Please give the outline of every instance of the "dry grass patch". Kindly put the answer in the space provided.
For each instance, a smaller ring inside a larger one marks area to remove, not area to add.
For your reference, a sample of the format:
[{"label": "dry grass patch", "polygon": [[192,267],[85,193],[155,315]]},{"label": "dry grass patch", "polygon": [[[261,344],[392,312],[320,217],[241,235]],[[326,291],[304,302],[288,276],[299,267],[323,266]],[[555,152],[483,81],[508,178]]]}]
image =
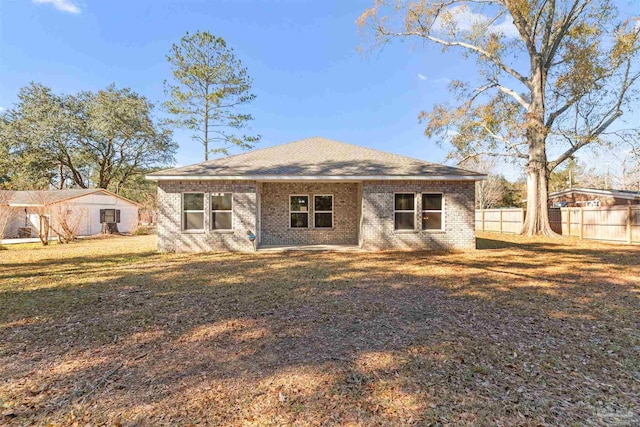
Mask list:
[{"label": "dry grass patch", "polygon": [[640,341],[639,331],[640,248],[551,239],[532,239],[487,234],[479,236],[479,250],[467,253],[356,253],[156,254],[154,236],[119,237],[48,247],[11,247],[0,256],[0,424],[103,425],[356,425],[637,425],[640,397]]}]

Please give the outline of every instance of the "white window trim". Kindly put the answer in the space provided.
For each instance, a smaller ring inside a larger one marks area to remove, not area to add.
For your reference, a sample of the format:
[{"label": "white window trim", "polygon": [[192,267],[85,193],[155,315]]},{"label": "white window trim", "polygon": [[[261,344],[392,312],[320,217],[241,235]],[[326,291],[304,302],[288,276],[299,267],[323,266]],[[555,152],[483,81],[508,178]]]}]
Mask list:
[{"label": "white window trim", "polygon": [[[313,228],[329,230],[327,229],[333,229],[334,227],[334,195],[332,194],[315,194],[312,196],[313,202]],[[328,196],[331,197],[331,211],[319,211],[315,209],[315,197],[317,196],[324,197]],[[329,227],[317,227],[315,223],[315,214],[318,213],[331,213],[331,226]]]},{"label": "white window trim", "polygon": [[[206,208],[207,204],[206,195],[207,193],[203,192],[194,192],[181,192],[181,211],[180,215],[181,221],[181,231],[184,233],[202,233],[206,232]],[[184,196],[188,194],[202,194],[203,198],[203,210],[184,210]],[[185,229],[184,216],[185,213],[203,213],[203,229]]]},{"label": "white window trim", "polygon": [[[210,218],[210,222],[209,229],[213,232],[228,232],[234,230],[233,221],[234,217],[233,210],[234,202],[233,200],[234,196],[234,192],[224,191],[222,192],[213,192],[209,193]],[[227,229],[213,229],[213,225],[214,227],[213,214],[217,212],[224,213],[231,213],[231,228]],[[213,200],[213,196],[218,194],[231,194],[231,208],[228,210],[214,210],[212,207]]]},{"label": "white window trim", "polygon": [[424,192],[420,194],[421,202],[422,204],[422,195],[440,195],[442,200],[441,205],[441,210],[430,210],[424,209],[424,206],[421,206],[422,210],[421,213],[441,213],[441,229],[423,229],[422,218],[422,214],[420,217],[420,227],[421,231],[426,232],[440,232],[445,231],[445,194],[442,192]]},{"label": "white window trim", "polygon": [[[290,194],[288,198],[289,198],[289,229],[310,229],[311,220],[310,216],[311,206],[310,196],[307,194]],[[299,211],[291,211],[291,197],[307,197],[307,212]],[[292,213],[307,213],[307,227],[292,227],[291,218]]]},{"label": "white window trim", "polygon": [[[417,193],[404,191],[405,192],[399,191],[401,192],[393,192],[393,212],[394,232],[415,232],[417,223],[416,219],[417,207]],[[413,218],[414,225],[412,229],[399,229],[395,228],[395,223],[396,213],[413,213]],[[413,194],[414,198],[414,205],[412,210],[396,210],[395,201],[395,197],[399,194],[405,195],[408,194]]]}]

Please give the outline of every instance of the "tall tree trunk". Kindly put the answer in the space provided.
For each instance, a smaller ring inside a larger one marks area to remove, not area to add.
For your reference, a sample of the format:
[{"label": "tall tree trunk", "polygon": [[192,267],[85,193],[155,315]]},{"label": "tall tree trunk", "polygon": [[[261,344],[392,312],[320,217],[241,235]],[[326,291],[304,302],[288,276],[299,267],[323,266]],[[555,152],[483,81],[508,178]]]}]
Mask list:
[{"label": "tall tree trunk", "polygon": [[46,215],[42,214],[38,214],[39,218],[39,223],[38,236],[43,246],[49,245],[49,236],[50,228],[49,219]]},{"label": "tall tree trunk", "polygon": [[208,135],[209,131],[208,127],[209,117],[209,103],[208,99],[209,91],[208,83],[205,88],[205,101],[204,118],[203,116],[204,122],[204,137],[203,142],[205,154],[204,157],[205,161],[208,161],[209,157],[209,139]]},{"label": "tall tree trunk", "polygon": [[548,202],[548,179],[546,171],[546,166],[543,165],[541,161],[531,159],[527,167],[527,205],[526,216],[521,233],[529,235],[542,235],[555,236],[556,234],[551,228],[549,221]]},{"label": "tall tree trunk", "polygon": [[528,142],[529,154],[529,160],[527,166],[527,207],[526,216],[521,233],[531,236],[538,235],[556,236],[557,234],[551,229],[548,211],[548,181],[546,147],[546,140],[548,131],[544,123],[544,75],[535,59],[532,69],[540,70],[532,74],[532,98],[528,114],[526,134]]},{"label": "tall tree trunk", "polygon": [[63,168],[63,164],[61,162],[59,165],[59,185],[58,187],[61,191],[64,187],[64,182],[65,180]]}]

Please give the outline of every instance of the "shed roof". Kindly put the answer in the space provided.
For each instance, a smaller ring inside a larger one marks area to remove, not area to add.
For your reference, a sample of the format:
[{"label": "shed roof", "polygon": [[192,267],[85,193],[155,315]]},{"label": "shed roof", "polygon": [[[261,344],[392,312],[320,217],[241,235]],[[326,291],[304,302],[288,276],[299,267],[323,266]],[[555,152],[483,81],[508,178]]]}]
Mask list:
[{"label": "shed roof", "polygon": [[96,188],[90,189],[74,189],[52,190],[41,191],[39,190],[22,190],[16,191],[0,190],[0,194],[9,194],[11,198],[8,204],[11,206],[40,206],[58,203],[63,201],[97,193],[101,193],[119,198],[134,205],[138,203],[124,197],[111,192],[105,189]]},{"label": "shed roof", "polygon": [[606,196],[619,198],[633,200],[640,199],[640,192],[636,191],[626,190],[602,189],[586,188],[582,188],[575,187],[567,189],[550,193],[549,198],[555,197],[559,197],[565,195],[577,193],[587,194],[591,195],[600,196]]},{"label": "shed roof", "polygon": [[147,177],[153,180],[176,179],[355,179],[484,179],[486,175],[464,169],[432,163],[412,158],[319,137],[313,137],[298,141],[182,167],[174,168],[151,173]]}]

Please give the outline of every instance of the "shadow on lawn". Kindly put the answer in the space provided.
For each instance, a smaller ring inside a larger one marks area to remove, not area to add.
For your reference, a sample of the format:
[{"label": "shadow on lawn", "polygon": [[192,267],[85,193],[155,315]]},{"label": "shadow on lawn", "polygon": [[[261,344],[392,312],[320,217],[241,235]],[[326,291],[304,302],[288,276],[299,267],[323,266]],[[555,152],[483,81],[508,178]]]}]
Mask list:
[{"label": "shadow on lawn", "polygon": [[576,241],[566,238],[560,237],[551,241],[551,237],[541,242],[523,240],[525,241],[517,241],[501,240],[496,237],[495,239],[483,238],[477,238],[476,248],[482,251],[487,251],[503,249],[513,249],[519,251],[529,252],[529,256],[539,256],[540,254],[553,255],[558,257],[557,261],[565,261],[559,257],[567,256],[579,261],[592,261],[607,264],[636,266],[640,264],[640,246],[626,246],[621,244],[593,242],[593,247],[589,247],[588,241],[581,246],[576,245]]},{"label": "shadow on lawn", "polygon": [[69,257],[61,259],[45,259],[34,262],[6,263],[0,263],[0,280],[6,279],[27,278],[31,278],[35,275],[42,277],[53,276],[83,272],[90,270],[95,273],[99,273],[103,270],[127,263],[133,263],[145,261],[147,259],[158,258],[159,254],[154,251],[141,252],[121,253],[116,254],[95,256],[95,255]]},{"label": "shadow on lawn", "polygon": [[[79,270],[95,278],[90,286],[73,276],[64,286],[0,293],[7,309],[0,313],[0,394],[1,400],[21,402],[15,407],[16,420],[64,419],[72,410],[95,421],[133,420],[150,423],[198,421],[236,425],[264,413],[259,423],[346,422],[355,418],[365,424],[451,422],[459,424],[523,423],[522,416],[531,423],[599,420],[598,400],[605,410],[627,417],[638,386],[630,372],[638,366],[638,338],[632,332],[637,325],[638,304],[634,279],[614,276],[610,270],[632,265],[637,279],[637,251],[620,249],[601,251],[544,244],[531,244],[468,254],[394,253],[360,254],[334,253],[173,255],[135,254],[127,264],[108,257],[64,259],[62,272],[77,273],[71,266],[80,263]],[[44,263],[8,266],[4,278],[28,271],[56,276]]]}]

